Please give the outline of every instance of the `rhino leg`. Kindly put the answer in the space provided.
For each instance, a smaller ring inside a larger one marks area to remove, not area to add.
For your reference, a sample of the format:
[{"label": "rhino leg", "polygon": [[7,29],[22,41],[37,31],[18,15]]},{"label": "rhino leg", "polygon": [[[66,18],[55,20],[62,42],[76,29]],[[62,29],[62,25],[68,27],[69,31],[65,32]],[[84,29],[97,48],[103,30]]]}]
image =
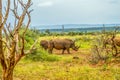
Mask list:
[{"label": "rhino leg", "polygon": [[50,53],[52,53],[52,50],[47,51]]},{"label": "rhino leg", "polygon": [[48,46],[48,52],[51,53],[52,53],[54,46],[52,41],[49,41]]},{"label": "rhino leg", "polygon": [[52,53],[53,49],[53,46],[51,46],[50,48],[49,46],[48,52],[51,53]]},{"label": "rhino leg", "polygon": [[62,52],[63,55],[65,50],[65,49],[63,49]]},{"label": "rhino leg", "polygon": [[67,50],[68,54],[70,54],[69,47]]}]

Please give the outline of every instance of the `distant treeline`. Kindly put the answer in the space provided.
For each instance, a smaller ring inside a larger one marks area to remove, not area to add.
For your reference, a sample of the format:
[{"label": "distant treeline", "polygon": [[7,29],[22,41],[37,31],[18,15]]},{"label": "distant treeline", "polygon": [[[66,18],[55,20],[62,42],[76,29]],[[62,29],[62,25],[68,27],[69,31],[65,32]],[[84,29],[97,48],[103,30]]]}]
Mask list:
[{"label": "distant treeline", "polygon": [[46,29],[38,30],[34,28],[34,29],[31,30],[40,34],[40,36],[52,36],[55,35],[53,36],[64,35],[72,35],[70,36],[77,35],[83,35],[88,34],[92,35],[104,33],[111,34],[113,31],[114,33],[114,31],[117,27],[118,31],[120,31],[120,27],[119,29],[118,26],[114,26],[116,27],[98,27],[84,28],[77,28],[63,29],[65,30],[61,29]]},{"label": "distant treeline", "polygon": [[74,28],[60,29],[41,29],[38,31],[42,32],[46,32],[48,30],[51,32],[59,32],[57,33],[64,32],[98,32],[104,30],[108,31],[112,31],[117,27],[119,26],[115,26],[113,27],[98,27],[84,28]]},{"label": "distant treeline", "polygon": [[42,32],[46,32],[44,31],[49,30],[51,32],[72,32],[70,31],[75,32],[87,32],[85,31],[89,32],[93,32],[100,31],[104,29],[108,31],[110,31],[111,29],[111,31],[116,27],[120,26],[120,24],[64,24],[62,25],[47,25],[33,26],[29,27],[32,29],[36,29]]}]

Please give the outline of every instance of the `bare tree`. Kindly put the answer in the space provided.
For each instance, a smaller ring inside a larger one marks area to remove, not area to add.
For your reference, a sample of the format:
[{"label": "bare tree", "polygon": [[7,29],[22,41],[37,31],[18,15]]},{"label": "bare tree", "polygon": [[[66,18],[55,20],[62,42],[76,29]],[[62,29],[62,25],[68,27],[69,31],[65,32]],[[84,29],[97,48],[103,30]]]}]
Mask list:
[{"label": "bare tree", "polygon": [[93,43],[93,45],[92,50],[91,48],[92,54],[90,60],[92,62],[98,63],[100,60],[104,60],[104,61],[109,58],[109,57],[112,53],[112,56],[117,57],[117,56],[120,52],[119,53],[120,41],[120,37],[117,38],[116,36],[118,32],[119,27],[115,27],[115,30],[111,32],[109,32],[109,34],[105,31],[105,27],[104,30],[101,35],[97,37]]},{"label": "bare tree", "polygon": [[[30,25],[31,19],[30,13],[33,11],[29,9],[32,4],[31,0],[21,1],[23,0],[13,0],[13,2],[14,8],[12,9],[10,8],[11,2],[11,0],[7,0],[7,4],[5,8],[5,14],[2,14],[3,9],[2,4],[2,0],[0,0],[0,60],[2,68],[2,80],[13,80],[13,72],[14,68],[21,58],[27,54],[31,52],[34,46],[37,41],[32,45],[30,49],[26,51],[25,48],[25,35],[27,30]],[[14,22],[14,26],[11,30],[11,23],[8,23],[7,19],[8,20],[10,11],[12,11],[14,15],[15,21],[13,18]],[[21,36],[20,34],[20,30],[22,26],[25,19],[26,17],[28,21],[27,20],[26,26]],[[21,12],[19,14],[18,9],[19,8],[21,8]]]},{"label": "bare tree", "polygon": [[107,45],[108,43],[111,47],[112,55],[116,57],[118,55],[119,51],[118,47],[120,47],[120,43],[118,42],[120,42],[120,38],[117,38],[116,36],[118,32],[119,28],[120,27],[116,27],[114,31],[112,33],[108,39],[107,37],[104,41],[104,44],[103,44],[107,50],[106,44]]}]

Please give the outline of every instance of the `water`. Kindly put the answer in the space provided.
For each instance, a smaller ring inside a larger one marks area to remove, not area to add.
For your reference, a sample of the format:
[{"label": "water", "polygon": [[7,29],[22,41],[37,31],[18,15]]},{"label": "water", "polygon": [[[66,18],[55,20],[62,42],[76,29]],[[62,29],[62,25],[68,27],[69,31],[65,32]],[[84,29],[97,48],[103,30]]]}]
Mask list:
[{"label": "water", "polygon": [[63,25],[47,25],[33,26],[30,28],[35,29],[36,29],[42,32],[47,31],[45,30],[49,30],[51,32],[64,32],[62,31],[67,32],[83,32],[88,31],[86,32],[100,31],[104,29],[107,30],[111,31],[115,29],[115,27],[116,27],[120,26],[120,24],[67,24]]}]

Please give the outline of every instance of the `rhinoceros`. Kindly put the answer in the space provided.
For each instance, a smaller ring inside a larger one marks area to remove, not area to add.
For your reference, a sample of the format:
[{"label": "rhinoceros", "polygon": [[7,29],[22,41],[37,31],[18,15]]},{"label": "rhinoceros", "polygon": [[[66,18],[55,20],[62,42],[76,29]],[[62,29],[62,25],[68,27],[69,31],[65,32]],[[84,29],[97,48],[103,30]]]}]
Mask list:
[{"label": "rhinoceros", "polygon": [[41,40],[40,43],[41,48],[42,46],[46,51],[48,48],[48,41],[46,40]]},{"label": "rhinoceros", "polygon": [[66,49],[69,54],[70,54],[70,48],[71,48],[76,51],[77,51],[79,47],[77,46],[75,46],[75,41],[74,41],[70,39],[52,39],[54,40],[50,40],[48,44],[48,49],[49,53],[52,53],[53,49],[54,48],[58,50],[62,50],[62,54],[64,54],[64,52]]}]

